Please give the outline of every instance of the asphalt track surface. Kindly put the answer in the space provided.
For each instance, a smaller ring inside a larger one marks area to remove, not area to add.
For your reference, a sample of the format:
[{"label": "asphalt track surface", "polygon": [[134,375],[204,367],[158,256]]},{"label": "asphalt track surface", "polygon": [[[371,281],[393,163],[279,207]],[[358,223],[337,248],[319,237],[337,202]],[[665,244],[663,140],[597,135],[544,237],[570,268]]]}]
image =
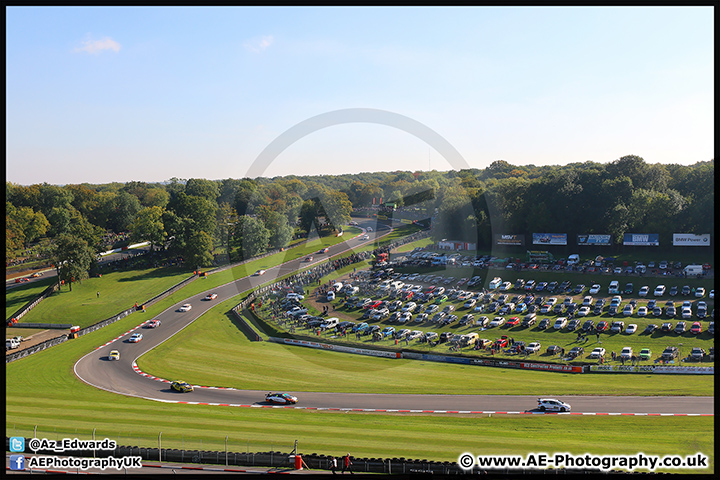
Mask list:
[{"label": "asphalt track surface", "polygon": [[[199,294],[182,301],[154,317],[148,317],[145,322],[153,318],[162,321],[158,328],[137,327],[82,357],[75,365],[75,374],[83,381],[97,388],[120,394],[164,402],[194,403],[244,407],[272,407],[264,402],[266,391],[242,390],[212,386],[197,386],[193,392],[181,393],[171,390],[169,381],[178,379],[159,379],[137,371],[136,359],[180,331],[216,304],[271,280],[294,272],[302,267],[324,261],[328,257],[347,251],[362,244],[374,241],[374,236],[386,233],[380,227],[381,232],[373,231],[368,241],[353,239],[331,247],[327,254],[315,254],[312,264],[299,259],[268,269],[263,276],[250,276]],[[371,394],[311,392],[288,392],[299,397],[299,403],[291,407],[273,407],[280,408],[425,413],[541,413],[534,410],[538,396]],[[572,406],[572,414],[602,415],[607,414],[652,415],[714,415],[714,397],[644,397],[600,396],[563,396],[559,398]],[[144,334],[140,343],[129,343],[129,337],[136,332]],[[109,350],[119,350],[121,360],[113,361],[108,359]],[[179,312],[178,307],[189,302],[193,308],[187,312]],[[218,293],[217,300],[203,301],[207,293]],[[278,348],[304,348],[290,346]]]}]

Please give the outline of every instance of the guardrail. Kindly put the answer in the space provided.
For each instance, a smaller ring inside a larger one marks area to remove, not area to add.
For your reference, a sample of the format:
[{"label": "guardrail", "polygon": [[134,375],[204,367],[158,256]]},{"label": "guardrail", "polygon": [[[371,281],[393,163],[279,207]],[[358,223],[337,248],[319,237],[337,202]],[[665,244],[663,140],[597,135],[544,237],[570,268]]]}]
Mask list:
[{"label": "guardrail", "polygon": [[57,345],[64,342],[68,340],[68,337],[65,333],[57,337],[35,345],[13,353],[6,356],[6,364],[11,362],[38,352],[50,347]]}]

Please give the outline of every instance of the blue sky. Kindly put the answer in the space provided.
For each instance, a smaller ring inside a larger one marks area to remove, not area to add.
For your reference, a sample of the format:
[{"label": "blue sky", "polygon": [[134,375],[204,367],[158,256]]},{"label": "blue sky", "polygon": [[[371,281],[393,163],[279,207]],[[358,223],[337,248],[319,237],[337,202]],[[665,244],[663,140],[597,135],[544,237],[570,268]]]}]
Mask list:
[{"label": "blue sky", "polygon": [[[457,149],[469,167],[482,168],[501,158],[513,164],[558,165],[582,161],[609,162],[628,154],[640,155],[649,163],[689,164],[714,158],[714,27],[712,7],[612,8],[513,7],[431,8],[84,8],[30,8],[6,7],[6,152],[7,180],[20,184],[47,183],[56,184],[168,180],[172,177],[217,179],[246,177],[259,153],[286,130],[316,115],[343,109],[378,109],[407,117],[430,128]],[[408,133],[402,126],[370,123],[339,123],[313,132],[290,144],[262,172],[262,176],[333,174],[402,170],[447,170],[456,167],[424,139]]]}]

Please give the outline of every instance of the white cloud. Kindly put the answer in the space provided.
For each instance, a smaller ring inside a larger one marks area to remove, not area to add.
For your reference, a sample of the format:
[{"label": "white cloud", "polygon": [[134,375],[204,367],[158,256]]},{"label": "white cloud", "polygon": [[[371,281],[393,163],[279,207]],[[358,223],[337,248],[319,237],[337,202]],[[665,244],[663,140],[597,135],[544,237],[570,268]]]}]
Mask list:
[{"label": "white cloud", "polygon": [[267,35],[269,36],[265,36],[254,38],[249,40],[243,44],[246,50],[256,53],[260,53],[266,49],[272,44],[274,39],[272,35]]},{"label": "white cloud", "polygon": [[121,45],[117,42],[109,37],[105,37],[101,39],[96,40],[89,38],[83,41],[81,46],[75,48],[75,52],[85,52],[91,54],[98,54],[106,50],[111,50],[117,53],[121,50]]}]

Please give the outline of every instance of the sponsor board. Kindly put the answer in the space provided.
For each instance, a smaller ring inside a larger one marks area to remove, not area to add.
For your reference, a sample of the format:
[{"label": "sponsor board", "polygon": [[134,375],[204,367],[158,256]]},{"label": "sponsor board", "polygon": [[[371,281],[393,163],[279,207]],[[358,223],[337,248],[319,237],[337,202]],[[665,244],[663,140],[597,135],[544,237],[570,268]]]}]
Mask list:
[{"label": "sponsor board", "polygon": [[659,246],[659,234],[649,234],[629,233],[625,233],[623,239],[623,245],[632,246]]},{"label": "sponsor board", "polygon": [[521,368],[526,369],[534,370],[551,371],[556,371],[576,373],[583,373],[583,366],[578,366],[555,364],[533,363],[521,363]]},{"label": "sponsor board", "polygon": [[602,245],[607,246],[612,245],[612,236],[608,234],[577,234],[577,245]]},{"label": "sponsor board", "polygon": [[495,234],[495,241],[496,245],[506,245],[523,246],[525,243],[525,236],[520,234],[516,235],[517,234]]},{"label": "sponsor board", "polygon": [[538,245],[567,245],[567,234],[553,233],[533,233],[533,244]]},{"label": "sponsor board", "polygon": [[710,246],[710,234],[703,234],[699,235],[695,234],[685,234],[673,233],[673,246]]}]

